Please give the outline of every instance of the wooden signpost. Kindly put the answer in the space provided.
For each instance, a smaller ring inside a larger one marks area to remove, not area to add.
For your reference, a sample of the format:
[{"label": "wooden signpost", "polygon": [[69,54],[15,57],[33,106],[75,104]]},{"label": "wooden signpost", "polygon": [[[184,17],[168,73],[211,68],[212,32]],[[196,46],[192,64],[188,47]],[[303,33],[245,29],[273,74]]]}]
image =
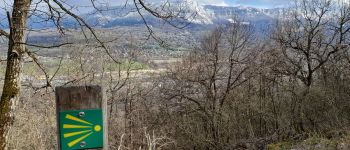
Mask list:
[{"label": "wooden signpost", "polygon": [[58,133],[58,148],[61,150],[94,149],[101,149],[106,150],[108,149],[107,118],[107,102],[104,98],[103,92],[101,86],[74,86],[72,87],[56,87],[56,108]]}]

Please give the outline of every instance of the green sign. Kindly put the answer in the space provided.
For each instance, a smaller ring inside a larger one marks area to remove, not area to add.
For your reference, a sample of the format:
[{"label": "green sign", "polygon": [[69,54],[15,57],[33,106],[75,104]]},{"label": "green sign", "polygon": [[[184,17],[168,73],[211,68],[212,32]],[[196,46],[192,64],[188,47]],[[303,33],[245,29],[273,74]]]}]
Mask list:
[{"label": "green sign", "polygon": [[94,110],[84,110],[68,111],[64,111],[60,112],[60,140],[61,150],[76,150],[80,149],[103,148],[103,128],[102,109],[96,109]]}]

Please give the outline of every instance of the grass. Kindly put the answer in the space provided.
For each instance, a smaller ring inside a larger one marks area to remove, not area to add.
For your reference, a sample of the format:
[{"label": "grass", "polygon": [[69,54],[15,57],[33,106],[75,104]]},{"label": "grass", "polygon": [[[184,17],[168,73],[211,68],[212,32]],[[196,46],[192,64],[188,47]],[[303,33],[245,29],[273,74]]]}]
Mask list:
[{"label": "grass", "polygon": [[288,150],[292,148],[293,144],[291,142],[285,141],[286,142],[281,142],[273,144],[271,144],[267,145],[267,149],[270,150]]},{"label": "grass", "polygon": [[[62,76],[76,73],[80,71],[80,64],[76,62],[69,60],[63,60],[60,68],[57,72],[58,67],[59,67],[60,62],[59,58],[54,60],[49,60],[44,63],[45,69],[47,73],[51,76],[55,74],[56,70],[57,71],[56,77],[57,76]],[[104,68],[109,71],[117,71],[119,70],[124,71],[129,69],[132,70],[138,70],[147,69],[150,67],[149,66],[143,63],[135,61],[129,61],[125,60],[120,64],[114,63],[110,63],[104,64]],[[27,62],[29,63],[24,63],[23,68],[23,74],[26,75],[35,76],[39,77],[44,75],[41,69],[33,62]],[[0,67],[0,76],[4,76],[6,68],[6,64],[1,64]],[[98,67],[96,68],[100,68],[102,67]]]},{"label": "grass", "polygon": [[316,135],[312,135],[308,138],[302,141],[287,141],[276,143],[274,143],[267,145],[267,149],[270,150],[289,150],[293,149],[308,150],[330,150],[345,149],[349,149],[350,147],[350,135],[342,136],[344,137],[333,138],[329,139],[321,135],[315,134]]},{"label": "grass", "polygon": [[119,69],[123,71],[124,70],[129,70],[127,69],[134,70],[139,70],[148,69],[149,67],[149,66],[143,63],[134,61],[130,61],[124,60],[121,64],[111,63],[105,65],[105,69],[106,68],[109,70],[119,70]]}]

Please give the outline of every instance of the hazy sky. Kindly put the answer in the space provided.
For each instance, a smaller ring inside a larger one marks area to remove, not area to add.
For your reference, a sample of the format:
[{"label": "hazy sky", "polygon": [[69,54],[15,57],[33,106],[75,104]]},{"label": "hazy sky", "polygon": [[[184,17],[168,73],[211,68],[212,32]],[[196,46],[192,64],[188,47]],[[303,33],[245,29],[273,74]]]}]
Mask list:
[{"label": "hazy sky", "polygon": [[[262,8],[268,8],[282,6],[287,4],[291,0],[194,0],[192,1],[196,1],[200,4],[206,5],[210,4],[211,5],[230,6],[238,6],[236,5],[250,6]],[[111,4],[119,4],[122,2],[126,2],[122,0],[101,0],[106,2],[108,2]],[[73,2],[71,3],[81,4],[85,2],[89,2],[91,0],[71,0]],[[144,0],[147,2],[156,1],[160,1],[158,0]],[[71,1],[70,0],[66,0],[69,1]],[[129,0],[130,2],[132,1],[130,0]]]},{"label": "hazy sky", "polygon": [[[290,0],[193,0],[191,1],[195,1],[200,4],[205,5],[209,5],[228,6],[237,6],[239,5],[244,6],[248,6],[262,8],[266,8],[281,7],[287,5]],[[120,5],[121,3],[125,3],[125,0],[98,0],[96,1],[106,2],[110,4],[111,5]],[[92,0],[67,0],[65,1],[70,1],[69,4],[77,4],[75,5],[90,4],[88,3]],[[144,0],[147,2],[158,2],[162,0],[160,0]],[[86,9],[81,9],[79,10],[86,11],[87,7]],[[133,2],[131,1],[133,0],[129,0],[129,3]]]},{"label": "hazy sky", "polygon": [[[230,6],[239,6],[237,5],[245,6],[249,6],[261,8],[266,8],[279,7],[287,5],[290,0],[191,0],[199,3],[200,4],[205,5],[209,5]],[[68,4],[78,6],[82,6],[78,9],[81,13],[85,13],[91,10],[92,9],[88,7],[91,6],[91,0],[62,0],[60,1],[64,1]],[[124,1],[126,0],[95,0],[102,3],[107,3],[112,6],[115,5],[119,5],[126,2]],[[4,8],[11,9],[10,6],[9,6],[13,0],[0,0],[0,8]],[[147,2],[158,2],[163,0],[144,0]],[[132,0],[128,0],[131,4]],[[9,5],[6,5],[6,3],[9,4]],[[0,10],[0,11],[4,11],[5,10]]]},{"label": "hazy sky", "polygon": [[225,2],[229,5],[241,5],[257,7],[262,8],[266,8],[279,7],[289,5],[287,4],[291,2],[291,0],[225,0]]}]

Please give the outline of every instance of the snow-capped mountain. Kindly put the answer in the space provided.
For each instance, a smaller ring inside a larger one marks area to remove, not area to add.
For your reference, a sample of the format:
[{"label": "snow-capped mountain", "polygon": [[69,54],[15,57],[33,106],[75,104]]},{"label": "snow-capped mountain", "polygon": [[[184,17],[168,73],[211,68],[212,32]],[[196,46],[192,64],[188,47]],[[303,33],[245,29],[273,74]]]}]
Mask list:
[{"label": "snow-capped mountain", "polygon": [[213,24],[212,18],[211,17],[209,13],[205,10],[203,6],[198,4],[195,0],[180,0],[180,4],[182,4],[177,6],[181,9],[185,8],[187,11],[188,12],[186,17],[190,22],[198,24]]},{"label": "snow-capped mountain", "polygon": [[[146,4],[155,10],[163,15],[170,13],[178,17],[169,19],[166,21],[176,24],[191,24],[191,26],[210,26],[218,24],[232,23],[236,21],[237,18],[247,24],[253,24],[256,26],[264,26],[280,16],[282,16],[287,13],[287,10],[282,8],[268,9],[262,9],[250,7],[238,6],[233,7],[225,6],[199,5],[196,0],[172,0],[171,4],[159,6],[159,3],[151,4]],[[89,25],[105,28],[117,26],[124,26],[143,25],[144,21],[138,13],[135,5],[129,4],[131,5],[103,7],[98,10],[102,10],[79,15],[86,20]],[[29,19],[29,26],[32,28],[44,28],[55,27],[55,23],[49,22],[44,25],[42,19],[46,17],[35,17],[35,16]],[[141,13],[148,24],[154,26],[163,25],[164,21],[155,17],[143,9],[141,9]],[[67,28],[78,26],[77,25],[76,21],[68,17],[62,20],[61,26],[62,25]]]},{"label": "snow-capped mountain", "polygon": [[240,21],[247,22],[252,22],[269,21],[273,20],[287,13],[287,10],[283,8],[265,9],[261,9],[252,7],[240,6],[231,7],[219,6],[206,5],[204,8],[207,12],[211,14],[211,18],[217,22],[226,22],[224,21],[234,22],[233,18],[234,19],[239,19]]},{"label": "snow-capped mountain", "polygon": [[[282,8],[266,9],[262,9],[250,7],[238,6],[234,7],[224,6],[200,5],[194,0],[178,0],[178,3],[173,3],[175,7],[169,6],[168,10],[175,12],[178,16],[178,18],[172,18],[169,22],[174,22],[178,21],[187,22],[196,25],[207,25],[222,24],[236,21],[233,19],[239,19],[247,23],[256,23],[258,24],[264,22],[264,23],[273,21],[274,19],[287,13],[287,10]],[[144,23],[142,19],[133,6],[127,7],[117,7],[109,8],[109,11],[96,12],[89,14],[84,15],[90,24],[99,26],[104,27],[111,27],[120,25],[124,26],[133,25],[143,24]],[[142,13],[148,24],[153,25],[160,25],[162,21],[159,19],[151,15],[150,13],[143,11]]]},{"label": "snow-capped mountain", "polygon": [[[195,0],[177,0],[168,5],[162,6],[158,6],[155,4],[148,5],[153,9],[154,9],[162,15],[167,15],[171,14],[177,17],[166,20],[172,22],[176,22],[176,21],[185,23],[186,22],[196,24],[201,24],[205,25],[209,24],[213,24],[212,19],[203,6],[199,5]],[[132,5],[126,5],[128,6],[118,7],[101,8],[102,11],[98,11],[92,12],[88,14],[83,15],[90,24],[94,25],[98,25],[104,27],[109,27],[117,25],[128,25],[143,24],[144,22],[142,18],[137,11],[136,6]],[[148,12],[141,10],[143,16],[149,25],[150,24],[154,25],[160,23],[160,19],[153,16]],[[158,11],[161,9],[163,11]]]}]

